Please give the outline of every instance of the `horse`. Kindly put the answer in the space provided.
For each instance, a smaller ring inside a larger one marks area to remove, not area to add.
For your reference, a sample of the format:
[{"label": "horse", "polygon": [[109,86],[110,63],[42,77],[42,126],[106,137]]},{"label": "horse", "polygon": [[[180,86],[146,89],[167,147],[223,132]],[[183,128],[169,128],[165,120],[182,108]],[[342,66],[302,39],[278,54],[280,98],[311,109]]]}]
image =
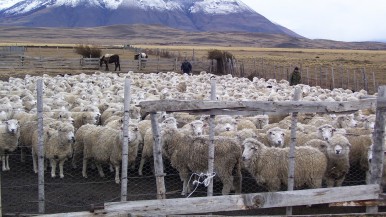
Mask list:
[{"label": "horse", "polygon": [[115,71],[116,71],[118,67],[120,72],[121,71],[119,57],[119,55],[115,54],[107,54],[103,55],[100,59],[100,67],[102,67],[103,63],[106,65],[106,71],[109,70],[108,65],[110,63],[114,63],[115,65]]}]

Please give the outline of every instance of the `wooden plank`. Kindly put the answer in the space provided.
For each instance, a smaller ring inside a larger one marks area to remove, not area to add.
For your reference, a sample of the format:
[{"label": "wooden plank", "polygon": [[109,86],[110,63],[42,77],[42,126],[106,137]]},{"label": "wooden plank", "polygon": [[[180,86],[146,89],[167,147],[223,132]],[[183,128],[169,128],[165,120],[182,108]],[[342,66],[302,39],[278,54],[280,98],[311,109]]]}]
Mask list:
[{"label": "wooden plank", "polygon": [[[349,112],[353,112],[361,109],[370,108],[375,108],[377,103],[376,99],[362,99],[357,101],[339,102],[322,102],[300,101],[279,101],[275,102],[269,101],[203,101],[167,100],[145,101],[140,102],[138,106],[141,107],[141,116],[144,117],[149,113],[161,111],[172,112],[180,111],[201,113],[206,114],[212,114],[212,116],[215,109],[221,110],[222,113],[227,114],[227,110],[247,111],[259,112],[262,114],[286,114],[295,112],[306,113],[312,113],[316,112],[320,113]],[[378,106],[385,105],[383,101],[378,101]]]},{"label": "wooden plank", "polygon": [[132,214],[160,215],[181,214],[209,213],[213,212],[226,211],[247,210],[259,208],[268,208],[317,204],[321,204],[338,202],[362,200],[371,200],[378,199],[380,191],[379,185],[362,185],[358,186],[326,188],[303,190],[279,192],[271,192],[237,195],[207,197],[185,198],[141,201],[117,202],[105,203],[105,212],[126,212]]}]

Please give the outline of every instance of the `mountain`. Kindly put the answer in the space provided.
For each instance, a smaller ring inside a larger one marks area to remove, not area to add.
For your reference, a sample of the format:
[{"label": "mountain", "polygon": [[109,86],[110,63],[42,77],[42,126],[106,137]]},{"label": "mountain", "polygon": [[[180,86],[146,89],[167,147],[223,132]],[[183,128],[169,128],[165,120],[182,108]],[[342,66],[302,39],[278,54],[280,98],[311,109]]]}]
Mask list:
[{"label": "mountain", "polygon": [[239,0],[2,0],[0,3],[0,25],[5,26],[48,27],[64,27],[68,28],[83,27],[93,27],[126,24],[144,24],[161,25],[169,27],[189,31],[206,32],[249,32],[275,34],[282,34],[301,38],[301,36],[286,28],[273,23],[266,18],[255,11]]}]

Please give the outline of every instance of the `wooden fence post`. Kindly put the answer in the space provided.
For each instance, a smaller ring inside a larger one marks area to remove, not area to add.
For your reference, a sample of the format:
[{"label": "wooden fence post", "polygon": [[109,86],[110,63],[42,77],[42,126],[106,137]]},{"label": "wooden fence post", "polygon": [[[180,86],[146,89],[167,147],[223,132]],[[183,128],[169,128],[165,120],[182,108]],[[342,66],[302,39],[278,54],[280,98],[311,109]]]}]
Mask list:
[{"label": "wooden fence post", "polygon": [[364,67],[362,71],[364,83],[364,90],[368,91],[368,83],[365,69]]},{"label": "wooden fence post", "polygon": [[355,89],[353,90],[357,91],[358,90],[357,87],[357,82],[356,75],[356,71],[354,68],[354,87]]},{"label": "wooden fence post", "polygon": [[309,68],[308,67],[306,68],[307,72],[307,85],[311,84],[308,82],[310,81],[309,76]]},{"label": "wooden fence post", "polygon": [[44,145],[43,118],[43,98],[42,100],[43,92],[43,81],[44,80],[40,79],[37,82],[37,105],[38,127],[38,193],[39,213],[41,214],[45,213],[45,204],[44,173]]},{"label": "wooden fence post", "polygon": [[129,141],[130,141],[128,128],[129,122],[129,118],[130,100],[131,102],[130,95],[130,87],[131,83],[129,79],[125,78],[124,95],[124,111],[123,132],[123,137],[122,152],[121,181],[121,201],[127,201],[127,193],[128,173],[127,174],[128,166],[128,152],[129,154],[128,145]]},{"label": "wooden fence post", "polygon": [[166,191],[164,179],[165,174],[164,173],[163,164],[162,151],[160,139],[160,134],[157,119],[157,115],[155,112],[150,114],[151,116],[151,122],[153,134],[153,141],[154,141],[153,145],[154,167],[156,179],[157,193],[157,199],[166,199]]},{"label": "wooden fence post", "polygon": [[[373,143],[374,141],[372,152],[372,158],[370,171],[371,171],[370,179],[368,184],[381,184],[382,180],[383,167],[384,157],[384,145],[385,140],[384,136],[385,128],[385,117],[384,117],[386,109],[386,86],[381,86],[378,91],[375,126],[373,136]],[[378,212],[378,207],[367,207],[367,213],[374,213]]]},{"label": "wooden fence post", "polygon": [[[292,115],[291,128],[291,141],[289,155],[289,164],[288,169],[289,167],[288,174],[288,186],[287,190],[289,191],[293,191],[294,189],[294,183],[295,163],[295,151],[296,141],[297,121],[298,113],[293,111]],[[302,91],[300,87],[296,87],[294,91],[294,101],[299,101]],[[287,207],[286,210],[286,215],[292,215],[292,207]]]},{"label": "wooden fence post", "polygon": [[[210,115],[209,123],[210,127],[209,135],[210,143],[208,149],[208,173],[211,177],[213,175],[214,169],[215,146],[214,141],[214,123],[215,115]],[[215,77],[212,77],[211,80],[211,100],[216,100],[216,81]],[[207,196],[213,196],[213,179],[211,179],[210,183],[208,186],[207,192]]]},{"label": "wooden fence post", "polygon": [[331,69],[332,77],[332,89],[336,88],[335,87],[335,83],[334,72],[334,68],[332,65]]},{"label": "wooden fence post", "polygon": [[376,85],[375,74],[373,70],[372,74],[373,80],[373,89],[374,93],[375,93],[377,89]]}]

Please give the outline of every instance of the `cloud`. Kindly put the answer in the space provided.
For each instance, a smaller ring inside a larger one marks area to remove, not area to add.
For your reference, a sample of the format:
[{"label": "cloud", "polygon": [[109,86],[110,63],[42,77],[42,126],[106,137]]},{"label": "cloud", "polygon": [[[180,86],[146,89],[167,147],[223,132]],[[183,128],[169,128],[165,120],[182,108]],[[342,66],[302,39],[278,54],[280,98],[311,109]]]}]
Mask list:
[{"label": "cloud", "polygon": [[319,38],[335,40],[348,41],[386,40],[386,26],[384,23],[386,20],[386,1],[382,0],[370,0],[366,1],[360,0],[304,0],[272,0],[268,1],[264,0],[243,0],[243,2],[268,19],[294,31],[299,34],[308,38],[315,39]]}]

